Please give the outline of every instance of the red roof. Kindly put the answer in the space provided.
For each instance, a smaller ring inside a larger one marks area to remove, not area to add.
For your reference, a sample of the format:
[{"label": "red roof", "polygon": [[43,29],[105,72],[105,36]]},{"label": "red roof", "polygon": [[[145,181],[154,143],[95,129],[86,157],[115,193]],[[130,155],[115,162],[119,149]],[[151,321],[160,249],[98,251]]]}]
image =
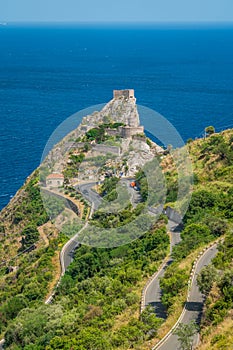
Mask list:
[{"label": "red roof", "polygon": [[64,179],[64,176],[62,174],[52,173],[53,174],[49,174],[46,178],[47,179]]}]

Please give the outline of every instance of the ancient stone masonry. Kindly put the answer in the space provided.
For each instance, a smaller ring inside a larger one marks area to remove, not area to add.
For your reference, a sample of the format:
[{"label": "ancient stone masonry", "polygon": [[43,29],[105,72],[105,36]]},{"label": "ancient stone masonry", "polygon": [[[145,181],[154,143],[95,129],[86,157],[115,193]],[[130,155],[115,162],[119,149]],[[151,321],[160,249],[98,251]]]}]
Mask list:
[{"label": "ancient stone masonry", "polygon": [[[72,141],[78,138],[82,138],[87,131],[104,123],[121,123],[122,125],[115,129],[104,129],[109,136],[118,136],[121,138],[120,143],[125,142],[128,144],[137,140],[146,142],[146,138],[144,132],[144,127],[140,123],[139,114],[137,109],[136,100],[133,89],[128,89],[126,90],[113,90],[113,97],[102,109],[84,117],[80,125],[63,139],[62,142],[58,143],[48,155],[46,161],[47,161],[49,170],[56,173],[62,173],[65,163],[65,155],[71,151],[80,150],[83,146],[83,142],[78,142]],[[156,153],[161,153],[165,152],[157,145],[153,145],[156,146]],[[117,147],[112,153],[116,154],[119,152]]]},{"label": "ancient stone masonry", "polygon": [[113,95],[114,99],[121,98],[131,99],[135,99],[134,92],[134,90],[132,89],[129,89],[125,90],[113,90]]},{"label": "ancient stone masonry", "polygon": [[120,151],[120,147],[106,145],[104,144],[95,144],[94,146],[93,144],[92,151],[94,152],[106,154],[108,153],[112,153],[119,156],[121,152]]},{"label": "ancient stone masonry", "polygon": [[127,126],[123,127],[119,127],[119,132],[121,136],[121,137],[126,138],[130,138],[135,135],[144,133],[144,127],[142,126],[134,127]]},{"label": "ancient stone masonry", "polygon": [[[121,126],[117,129],[118,133],[118,135],[124,138],[131,138],[133,135],[144,134],[144,127],[140,125],[139,115],[137,110],[136,103],[136,99],[134,95],[134,91],[133,89],[129,89],[127,90],[114,90],[113,93],[113,104],[117,106],[117,102],[121,108],[119,111],[120,116],[119,116],[121,120],[123,120],[125,124],[125,126]],[[112,134],[111,130],[108,135]]]}]

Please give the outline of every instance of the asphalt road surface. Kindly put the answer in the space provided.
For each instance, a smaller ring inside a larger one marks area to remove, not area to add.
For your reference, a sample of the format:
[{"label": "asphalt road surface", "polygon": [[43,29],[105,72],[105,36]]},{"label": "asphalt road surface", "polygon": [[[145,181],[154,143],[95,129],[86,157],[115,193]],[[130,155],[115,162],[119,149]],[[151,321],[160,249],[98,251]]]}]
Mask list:
[{"label": "asphalt road surface", "polygon": [[[75,188],[81,192],[84,198],[86,198],[93,206],[93,210],[97,210],[103,200],[103,199],[93,188],[96,184],[96,182],[92,182],[84,184],[76,185]],[[130,179],[123,178],[125,179],[121,179],[121,182],[126,184],[127,188],[128,191],[130,195],[130,199],[133,206],[134,208],[141,201],[141,197],[139,192],[135,191],[134,189],[130,187],[130,183],[135,179],[129,178]]]},{"label": "asphalt road surface", "polygon": [[[216,244],[205,252],[199,260],[197,264],[194,276],[192,285],[190,291],[190,295],[186,304],[184,314],[181,320],[181,323],[188,324],[193,320],[198,323],[201,317],[203,306],[204,298],[199,289],[197,285],[197,276],[203,267],[208,265],[211,261],[217,254],[217,244]],[[180,345],[178,341],[177,336],[172,333],[165,341],[165,342],[158,347],[154,347],[154,349],[165,350],[176,350],[180,349]],[[198,341],[198,335],[196,335],[193,340],[193,344],[196,345]]]},{"label": "asphalt road surface", "polygon": [[71,238],[63,247],[60,255],[61,271],[61,276],[63,276],[68,267],[71,263],[73,259],[74,250],[79,246],[78,239],[78,235],[88,226],[88,222],[86,222],[82,229],[78,231],[76,235]]},{"label": "asphalt road surface", "polygon": [[69,241],[69,244],[63,250],[63,257],[61,252],[61,254],[60,260],[62,260],[61,265],[65,267],[62,269],[64,273],[62,274],[64,274],[68,267],[71,263],[73,260],[73,255],[75,250],[79,245],[77,241],[73,239],[74,240]]},{"label": "asphalt road surface", "polygon": [[93,209],[96,210],[97,210],[100,205],[102,201],[102,199],[100,195],[95,191],[94,192],[93,188],[96,184],[96,182],[92,182],[90,183],[83,184],[81,185],[76,185],[75,188],[79,190],[83,196],[85,198],[93,205]]},{"label": "asphalt road surface", "polygon": [[[148,286],[146,290],[145,297],[145,306],[146,306],[150,305],[154,307],[155,312],[158,317],[166,319],[167,315],[166,310],[161,301],[162,293],[160,286],[160,278],[162,278],[167,268],[171,263],[172,262],[172,258],[171,258],[166,262],[168,263],[164,264],[162,268]],[[171,233],[171,240],[170,238],[171,246],[171,252],[173,247],[173,246],[179,243],[181,239],[180,236],[180,227],[175,223],[169,220],[168,223],[168,228]]]}]

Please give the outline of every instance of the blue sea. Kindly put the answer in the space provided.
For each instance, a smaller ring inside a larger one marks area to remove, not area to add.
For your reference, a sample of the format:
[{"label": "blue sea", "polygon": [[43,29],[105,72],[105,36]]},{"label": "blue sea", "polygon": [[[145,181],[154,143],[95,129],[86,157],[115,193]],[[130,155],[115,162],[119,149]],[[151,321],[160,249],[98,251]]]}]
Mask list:
[{"label": "blue sea", "polygon": [[217,131],[233,126],[233,27],[164,26],[93,26],[83,25],[31,26],[10,24],[6,26],[0,26],[0,157],[1,161],[0,176],[0,209],[6,205],[28,176],[39,164],[44,147],[51,134],[61,122],[74,113],[89,106],[107,102],[112,99],[112,89],[134,88],[138,103],[159,112],[171,122],[185,141],[190,137],[202,137],[205,126],[214,125]]}]

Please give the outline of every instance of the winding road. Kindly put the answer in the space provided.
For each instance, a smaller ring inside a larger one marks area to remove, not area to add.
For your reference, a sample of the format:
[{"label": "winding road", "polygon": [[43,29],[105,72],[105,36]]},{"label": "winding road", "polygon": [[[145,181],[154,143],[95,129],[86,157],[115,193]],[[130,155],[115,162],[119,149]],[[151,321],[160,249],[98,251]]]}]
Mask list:
[{"label": "winding road", "polygon": [[[97,210],[102,202],[103,202],[103,198],[92,188],[96,185],[96,182],[87,182],[89,183],[80,184],[75,186],[75,188],[81,192],[82,196],[88,200],[92,205],[93,206],[93,210]],[[119,181],[123,184],[125,184],[130,196],[130,200],[134,208],[141,200],[141,197],[139,192],[135,191],[134,189],[130,187],[130,183],[136,179],[133,178],[123,178]]]},{"label": "winding road", "polygon": [[[187,300],[182,313],[179,319],[173,329],[180,323],[188,324],[193,320],[197,323],[199,323],[201,318],[204,302],[204,298],[197,285],[197,275],[199,274],[203,267],[209,265],[211,261],[217,254],[217,242],[207,249],[206,249],[196,262],[195,269],[192,273]],[[170,231],[170,257],[164,262],[159,270],[152,278],[146,286],[143,291],[141,310],[143,310],[146,306],[151,305],[154,309],[157,316],[166,319],[167,317],[166,309],[161,301],[162,293],[160,286],[160,278],[162,278],[167,268],[172,262],[171,254],[173,247],[181,241],[180,233],[181,231],[181,226],[170,220],[168,222],[168,231]],[[161,350],[176,350],[180,349],[180,345],[177,336],[173,334],[171,329],[167,334],[152,350],[158,349]],[[197,333],[193,340],[193,346],[197,345],[199,337]]]},{"label": "winding road", "polygon": [[[197,262],[187,300],[185,307],[178,321],[187,325],[192,320],[199,321],[201,316],[203,306],[204,298],[200,292],[196,282],[197,276],[203,267],[209,264],[214,256],[217,254],[217,243],[204,252]],[[168,265],[172,263],[172,258],[170,257],[163,265],[144,290],[144,306],[151,305],[153,306],[158,317],[166,318],[166,311],[161,302],[161,291],[159,283],[159,279],[164,276],[165,271]],[[61,274],[57,287],[59,285],[62,277],[72,261],[73,253],[79,244],[78,243],[78,234],[88,226],[88,222],[86,222],[82,229],[64,245],[60,254]],[[76,186],[82,194],[91,204],[91,209],[89,217],[91,217],[94,211],[97,210],[102,200],[98,193],[93,190],[93,186],[97,183],[92,182]],[[175,336],[171,330],[152,350],[158,349],[161,350],[178,350],[180,346],[176,334]],[[168,222],[168,229],[170,232],[170,254],[174,246],[180,242],[180,226],[176,223],[170,220]],[[140,199],[137,192],[131,188],[131,201],[134,206]],[[47,304],[51,303],[55,292],[44,302]],[[0,349],[3,349],[4,339],[0,340]],[[193,340],[194,346],[198,341],[198,334]],[[126,187],[130,188],[129,184],[132,179],[127,179],[128,186]]]},{"label": "winding road", "polygon": [[[61,279],[64,275],[67,269],[73,260],[73,256],[76,248],[79,246],[78,237],[81,232],[88,226],[88,220],[83,227],[64,245],[61,251],[60,256],[61,274],[58,282],[55,289],[60,285]],[[94,211],[98,209],[103,200],[103,199],[93,188],[96,184],[96,182],[91,182],[82,184],[75,186],[76,190],[80,191],[83,197],[87,199],[91,205],[91,209],[90,211],[89,218],[93,217],[92,216]],[[141,199],[140,194],[130,187],[130,182],[133,180],[132,179],[125,179],[121,180],[127,185],[127,188],[130,194],[132,205],[136,206]],[[44,303],[49,304],[52,302],[55,292],[55,290],[47,299]]]},{"label": "winding road", "polygon": [[92,206],[94,211],[97,210],[100,205],[102,201],[102,197],[95,191],[94,192],[93,188],[96,184],[96,182],[91,182],[87,183],[74,186],[76,189],[80,191],[83,197],[87,199]]},{"label": "winding road", "polygon": [[[82,229],[74,236],[64,245],[60,254],[61,274],[61,278],[64,274],[68,267],[71,263],[73,259],[73,255],[75,250],[79,245],[78,240],[78,235],[88,226],[88,222],[86,222]],[[86,198],[91,205],[91,210],[89,216],[90,219],[94,211],[98,209],[103,200],[103,198],[92,188],[96,185],[96,181],[83,184],[75,186],[76,190],[79,190],[84,198]],[[132,206],[136,206],[141,199],[140,194],[130,187],[130,183],[133,179],[125,179],[121,182],[126,183],[131,199]]]},{"label": "winding road", "polygon": [[[193,320],[198,323],[200,321],[202,313],[204,300],[204,296],[200,291],[197,285],[197,275],[199,274],[203,267],[209,265],[212,259],[216,256],[217,252],[217,243],[216,243],[205,251],[198,260],[196,264],[195,270],[193,274],[190,288],[188,298],[182,313],[177,323],[189,324]],[[155,346],[152,350],[176,350],[180,349],[180,345],[176,335],[171,331],[163,339],[160,343]],[[193,341],[194,348],[198,343],[199,335],[195,334]]]},{"label": "winding road", "polygon": [[[146,287],[144,291],[144,296],[145,294],[143,308],[144,310],[144,307],[149,305],[153,306],[155,312],[157,316],[166,319],[167,315],[166,310],[161,301],[162,293],[160,286],[160,278],[162,278],[167,268],[172,262],[173,261],[171,257],[162,265],[162,266],[160,270],[158,272]],[[180,226],[176,223],[170,220],[168,222],[168,231],[170,231],[170,253],[172,250],[173,246],[177,244],[181,241],[180,234]]]},{"label": "winding road", "polygon": [[61,273],[61,277],[64,275],[68,267],[71,263],[73,259],[73,254],[75,249],[79,246],[78,239],[78,235],[88,226],[88,222],[86,222],[84,226],[64,245],[61,251],[60,255]]}]

